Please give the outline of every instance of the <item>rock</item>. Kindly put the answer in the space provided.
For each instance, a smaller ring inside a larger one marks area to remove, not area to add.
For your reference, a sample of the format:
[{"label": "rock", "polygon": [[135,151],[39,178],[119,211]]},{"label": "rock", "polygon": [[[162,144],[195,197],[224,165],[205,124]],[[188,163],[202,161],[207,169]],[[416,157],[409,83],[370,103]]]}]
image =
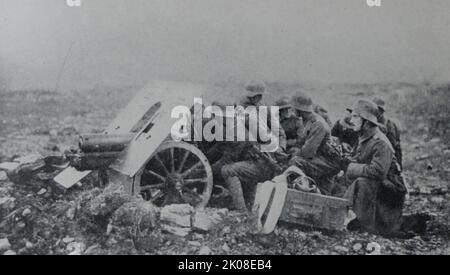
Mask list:
[{"label": "rock", "polygon": [[0,181],[7,181],[8,179],[7,173],[4,171],[0,171]]},{"label": "rock", "polygon": [[31,214],[31,210],[28,208],[27,208],[22,212],[22,216],[25,217]]},{"label": "rock", "polygon": [[131,227],[140,231],[154,228],[156,224],[156,212],[155,208],[152,203],[142,200],[130,202],[124,204],[115,211],[113,215],[111,220],[111,224],[118,227]]},{"label": "rock", "polygon": [[222,216],[222,218],[226,217],[229,213],[229,210],[225,208],[220,209],[216,210],[216,213]]},{"label": "rock", "polygon": [[190,227],[181,227],[173,226],[165,224],[162,224],[160,228],[164,231],[180,237],[184,237],[188,235],[190,232]]},{"label": "rock", "polygon": [[371,242],[369,243],[368,244],[366,248],[367,254],[368,255],[380,255],[381,253],[381,246],[376,242]]},{"label": "rock", "polygon": [[15,206],[15,201],[16,199],[12,197],[1,197],[0,200],[0,209],[4,209],[9,210],[13,209]]},{"label": "rock", "polygon": [[226,242],[222,247],[222,250],[226,252],[229,252],[231,250],[229,246],[228,246]]},{"label": "rock", "polygon": [[38,195],[42,195],[46,193],[48,191],[44,188],[40,189],[37,193]]},{"label": "rock", "polygon": [[57,137],[58,135],[58,130],[54,129],[53,129],[49,131],[49,135],[52,137]]},{"label": "rock", "polygon": [[362,244],[358,243],[357,243],[353,245],[353,250],[357,252],[358,251],[362,249]]},{"label": "rock", "polygon": [[35,175],[41,171],[42,169],[46,167],[45,161],[41,158],[42,159],[39,159],[34,162],[28,162],[27,163],[28,159],[19,159],[21,162],[19,166],[15,169],[14,170],[7,173],[10,180],[15,183],[18,184],[22,184],[28,181]]},{"label": "rock", "polygon": [[6,251],[10,249],[11,248],[11,244],[10,244],[8,239],[6,238],[2,238],[4,239],[0,239],[0,252]]},{"label": "rock", "polygon": [[26,156],[17,158],[12,161],[17,162],[20,164],[26,164],[38,162],[38,161],[43,160],[43,159],[42,155],[36,154],[31,154]]},{"label": "rock", "polygon": [[201,243],[197,241],[188,241],[188,245],[198,247],[202,246],[201,245]]},{"label": "rock", "polygon": [[163,207],[160,214],[160,218],[161,222],[172,226],[189,227],[191,226],[191,215],[193,214],[194,210],[192,206],[188,204],[174,204]]},{"label": "rock", "polygon": [[111,214],[124,204],[130,201],[130,196],[126,193],[122,184],[109,184],[99,195],[95,189],[88,196],[95,196],[92,198],[88,198],[87,206],[82,208],[84,212],[90,216],[97,217],[103,217],[107,216]]},{"label": "rock", "polygon": [[430,198],[430,201],[433,203],[438,204],[442,204],[444,202],[444,198],[443,197],[433,196],[434,197]]},{"label": "rock", "polygon": [[67,244],[68,244],[74,241],[75,239],[71,237],[66,237],[62,239],[63,242]]},{"label": "rock", "polygon": [[16,255],[16,252],[12,250],[8,250],[2,254],[6,256],[7,255]]},{"label": "rock", "polygon": [[20,163],[16,162],[2,162],[4,163],[0,163],[0,170],[5,170],[3,171],[11,172],[13,171],[20,166]]},{"label": "rock", "polygon": [[28,241],[27,241],[25,245],[26,248],[28,249],[32,249],[34,247],[33,243],[32,243]]},{"label": "rock", "polygon": [[58,170],[57,173],[48,173],[44,172],[38,173],[36,174],[36,178],[43,182],[47,182],[53,180],[53,179],[59,172]]},{"label": "rock", "polygon": [[75,217],[76,212],[76,208],[74,207],[69,208],[66,212],[66,217],[71,220],[73,220]]},{"label": "rock", "polygon": [[211,249],[207,246],[203,246],[199,251],[198,254],[201,255],[211,255],[212,253]]},{"label": "rock", "polygon": [[87,248],[84,252],[85,255],[92,255],[97,254],[94,252],[100,248],[100,245],[99,244],[95,244]]},{"label": "rock", "polygon": [[342,253],[348,253],[349,251],[349,249],[343,246],[335,246],[335,250]]},{"label": "rock", "polygon": [[198,233],[194,233],[194,235],[193,235],[195,239],[203,240],[204,238],[204,236],[203,235]]},{"label": "rock", "polygon": [[225,226],[221,231],[221,235],[226,235],[230,234],[231,230],[230,226]]},{"label": "rock", "polygon": [[222,222],[222,217],[216,213],[207,213],[206,211],[200,210],[201,211],[197,211],[193,217],[193,219],[192,226],[194,230],[198,230],[203,232],[207,232],[211,230],[212,228],[216,226],[221,222]]},{"label": "rock", "polygon": [[73,242],[72,242],[67,245],[66,250],[70,251],[69,252],[69,255],[81,255],[85,249],[86,248],[84,244],[83,243]]}]

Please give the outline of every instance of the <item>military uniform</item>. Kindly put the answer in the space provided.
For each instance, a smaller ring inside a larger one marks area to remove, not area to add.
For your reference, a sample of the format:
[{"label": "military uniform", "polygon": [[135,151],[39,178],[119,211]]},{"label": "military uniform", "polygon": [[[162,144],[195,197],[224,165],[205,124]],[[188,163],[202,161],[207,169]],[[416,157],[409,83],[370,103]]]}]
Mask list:
[{"label": "military uniform", "polygon": [[295,147],[290,152],[292,156],[289,164],[295,165],[301,169],[316,182],[321,192],[325,194],[332,194],[333,190],[333,183],[332,179],[334,175],[338,174],[341,169],[340,165],[341,159],[340,154],[331,143],[330,134],[330,129],[326,121],[320,116],[313,112],[312,103],[311,99],[304,95],[300,95],[293,98],[292,103],[293,107],[299,111],[310,114],[307,119],[303,121],[304,127],[302,131],[299,135]]},{"label": "military uniform", "polygon": [[[394,155],[394,151],[387,137],[377,127],[373,127],[363,133],[359,138],[356,150],[346,171],[346,176],[348,180],[352,182],[344,197],[350,200],[353,204],[353,209],[362,228],[368,232],[388,235],[399,230],[402,214],[402,209],[406,192],[397,162]],[[364,104],[370,105],[365,100]]]},{"label": "military uniform", "polygon": [[319,116],[314,114],[311,120],[310,120],[305,123],[303,131],[299,137],[296,147],[301,149],[295,151],[293,158],[291,160],[291,165],[295,165],[300,168],[310,177],[315,181],[322,193],[330,195],[333,191],[333,186],[332,177],[339,173],[340,169],[340,156],[337,150],[331,145],[330,134],[330,130],[327,123]]},{"label": "military uniform", "polygon": [[400,140],[400,132],[396,123],[389,119],[384,117],[385,109],[385,102],[382,98],[378,97],[374,97],[372,101],[377,105],[379,113],[377,117],[378,121],[383,126],[380,126],[380,130],[384,133],[390,142],[395,152],[395,156],[399,165],[402,169],[402,152]]},{"label": "military uniform", "polygon": [[[231,193],[233,203],[232,208],[239,210],[245,210],[251,208],[253,201],[256,183],[268,180],[275,176],[275,172],[272,168],[270,163],[259,154],[258,149],[255,142],[243,141],[227,141],[220,144],[223,155],[213,166],[213,172],[216,179],[223,180]],[[255,96],[263,94],[264,88],[263,84],[259,83],[250,82],[246,87],[247,94],[236,104],[244,107],[253,106],[258,107],[263,105],[259,102],[255,102],[251,99]],[[245,123],[248,129],[249,118],[247,115]],[[280,136],[284,133],[280,126]],[[283,146],[282,142],[280,137],[280,145]],[[270,124],[267,126],[270,128]]]},{"label": "military uniform", "polygon": [[384,127],[380,127],[380,129],[386,136],[390,142],[395,152],[395,156],[399,165],[402,169],[402,152],[400,138],[400,132],[397,126],[392,120],[384,118],[384,116],[380,116],[378,119],[379,122],[383,124]]},{"label": "military uniform", "polygon": [[345,143],[349,145],[350,145],[351,148],[355,148],[357,146],[358,142],[358,133],[353,130],[350,125],[346,125],[348,124],[340,120],[335,123],[335,124],[331,130],[331,135],[338,138],[341,143]]},{"label": "military uniform", "polygon": [[250,142],[221,142],[220,147],[223,153],[222,158],[212,165],[213,172],[215,180],[221,181],[225,181],[230,178],[237,177],[242,185],[243,193],[246,197],[247,204],[252,204],[252,194],[257,183],[265,181],[272,178],[276,175],[268,162],[257,155],[255,151],[256,149]]},{"label": "military uniform", "polygon": [[320,105],[316,104],[314,104],[314,112],[323,118],[329,126],[330,127],[332,127],[332,123],[328,113],[328,110],[324,107]]}]

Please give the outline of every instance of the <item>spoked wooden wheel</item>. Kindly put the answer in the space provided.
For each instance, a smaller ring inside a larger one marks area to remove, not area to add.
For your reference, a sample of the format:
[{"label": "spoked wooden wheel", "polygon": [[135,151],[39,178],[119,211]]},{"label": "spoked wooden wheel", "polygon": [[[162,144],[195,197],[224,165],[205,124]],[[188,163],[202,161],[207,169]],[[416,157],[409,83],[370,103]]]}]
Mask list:
[{"label": "spoked wooden wheel", "polygon": [[197,208],[201,208],[206,206],[210,198],[213,185],[213,181],[212,170],[209,162],[203,153],[195,146],[189,143],[172,141],[165,141],[157,150],[142,171],[140,179],[140,191],[143,197],[158,206],[161,206],[174,203],[188,203]]}]

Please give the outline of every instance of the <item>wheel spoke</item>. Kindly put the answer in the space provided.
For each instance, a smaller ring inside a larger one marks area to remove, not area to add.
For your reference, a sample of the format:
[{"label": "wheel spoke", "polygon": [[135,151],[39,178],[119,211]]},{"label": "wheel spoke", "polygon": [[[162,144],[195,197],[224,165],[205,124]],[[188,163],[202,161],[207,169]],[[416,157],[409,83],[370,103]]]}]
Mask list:
[{"label": "wheel spoke", "polygon": [[194,183],[199,182],[206,183],[208,179],[206,178],[197,178],[193,179],[185,179],[183,180],[184,184],[185,185]]},{"label": "wheel spoke", "polygon": [[161,180],[161,181],[165,182],[166,178],[155,172],[151,170],[147,169],[144,172],[154,176]]},{"label": "wheel spoke", "polygon": [[162,168],[163,168],[166,175],[167,176],[171,173],[169,172],[164,164],[160,158],[158,154],[157,155],[156,153],[155,158],[158,162]]},{"label": "wheel spoke", "polygon": [[175,172],[175,165],[174,160],[175,162],[174,155],[174,149],[173,147],[171,148],[170,149],[171,165],[171,171],[172,173]]},{"label": "wheel spoke", "polygon": [[186,149],[182,160],[178,169],[177,170],[178,173],[181,173],[186,161],[189,156],[190,152],[187,150]]},{"label": "wheel spoke", "polygon": [[150,190],[155,189],[159,189],[163,188],[164,184],[162,183],[160,184],[156,184],[141,186],[140,189],[142,191]]},{"label": "wheel spoke", "polygon": [[199,161],[190,168],[181,174],[182,178],[184,178],[188,175],[193,171],[197,169],[201,166],[203,165],[201,161]]}]

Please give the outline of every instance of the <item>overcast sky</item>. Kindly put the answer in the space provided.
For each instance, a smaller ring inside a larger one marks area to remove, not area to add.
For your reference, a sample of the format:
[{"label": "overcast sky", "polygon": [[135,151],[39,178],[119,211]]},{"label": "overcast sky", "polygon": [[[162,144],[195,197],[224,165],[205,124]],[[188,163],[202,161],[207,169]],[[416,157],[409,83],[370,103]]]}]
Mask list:
[{"label": "overcast sky", "polygon": [[12,87],[53,88],[67,56],[61,79],[61,87],[73,89],[95,85],[139,85],[148,79],[155,78],[211,82],[231,79],[240,81],[252,78],[262,78],[270,81],[331,82],[449,81],[450,72],[450,0],[383,0],[380,8],[369,8],[364,0],[159,0],[83,0],[80,8],[67,7],[66,0],[0,0],[0,79],[7,79]]}]

